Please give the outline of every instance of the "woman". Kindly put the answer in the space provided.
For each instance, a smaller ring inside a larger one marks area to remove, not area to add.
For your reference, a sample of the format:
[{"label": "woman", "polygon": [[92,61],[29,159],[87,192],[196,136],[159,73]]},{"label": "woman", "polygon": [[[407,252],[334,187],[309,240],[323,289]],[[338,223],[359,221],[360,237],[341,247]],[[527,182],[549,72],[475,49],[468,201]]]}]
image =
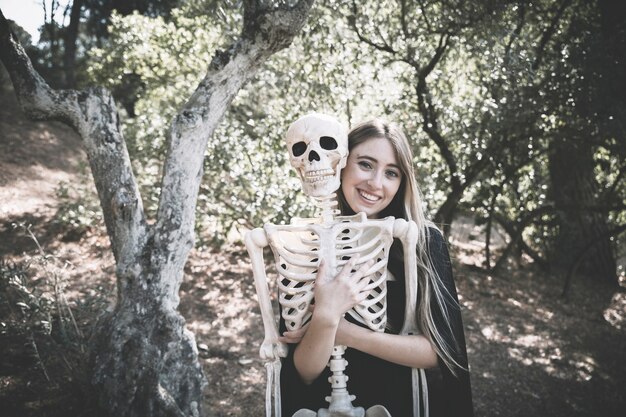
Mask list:
[{"label": "woman", "polygon": [[376,119],[357,126],[349,134],[349,155],[347,164],[342,173],[342,184],[338,194],[342,214],[347,215],[362,212],[372,219],[390,216],[416,221],[419,232],[417,249],[418,279],[418,307],[416,313],[422,335],[398,335],[404,315],[405,294],[403,257],[401,243],[396,240],[390,251],[388,269],[394,278],[387,283],[387,306],[388,324],[384,333],[374,332],[350,319],[345,313],[364,298],[363,288],[368,280],[362,278],[362,269],[350,275],[351,262],[331,281],[316,281],[313,315],[308,327],[295,331],[287,331],[281,320],[282,341],[289,344],[289,355],[284,361],[281,379],[283,414],[289,416],[301,408],[315,410],[329,406],[325,399],[329,392],[327,364],[334,345],[340,344],[348,347],[344,356],[349,364],[345,372],[349,376],[348,391],[355,396],[354,406],[368,407],[378,404],[385,406],[393,417],[413,416],[411,368],[427,368],[429,417],[464,417],[473,415],[467,359],[460,310],[447,247],[441,234],[424,216],[412,164],[412,154],[407,139],[397,126]]}]

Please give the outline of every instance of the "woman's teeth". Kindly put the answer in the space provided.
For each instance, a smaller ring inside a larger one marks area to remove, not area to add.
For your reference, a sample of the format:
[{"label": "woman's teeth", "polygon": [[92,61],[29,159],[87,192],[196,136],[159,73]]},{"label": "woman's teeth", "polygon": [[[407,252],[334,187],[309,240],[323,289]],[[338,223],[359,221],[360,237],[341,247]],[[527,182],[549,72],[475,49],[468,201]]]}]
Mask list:
[{"label": "woman's teeth", "polygon": [[359,191],[359,194],[365,199],[369,201],[376,201],[380,200],[380,197],[367,193],[363,191]]}]

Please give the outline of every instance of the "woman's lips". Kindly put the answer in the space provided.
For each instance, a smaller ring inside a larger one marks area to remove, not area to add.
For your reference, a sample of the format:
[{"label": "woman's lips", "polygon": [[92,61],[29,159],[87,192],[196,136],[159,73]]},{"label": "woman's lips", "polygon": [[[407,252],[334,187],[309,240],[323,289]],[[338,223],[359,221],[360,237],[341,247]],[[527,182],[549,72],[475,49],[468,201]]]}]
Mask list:
[{"label": "woman's lips", "polygon": [[358,189],[358,193],[360,197],[368,202],[373,203],[377,202],[377,201],[381,200],[381,197],[374,195],[362,190]]}]

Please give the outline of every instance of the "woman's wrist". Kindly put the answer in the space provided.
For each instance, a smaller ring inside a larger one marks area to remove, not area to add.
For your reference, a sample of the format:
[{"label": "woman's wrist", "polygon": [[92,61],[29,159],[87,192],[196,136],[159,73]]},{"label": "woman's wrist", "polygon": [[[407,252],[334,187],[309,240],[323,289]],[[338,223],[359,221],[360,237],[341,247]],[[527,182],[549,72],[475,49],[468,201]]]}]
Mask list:
[{"label": "woman's wrist", "polygon": [[312,321],[316,322],[321,327],[332,327],[336,328],[339,324],[340,318],[341,320],[341,315],[335,313],[322,308],[316,307],[314,311],[313,310]]},{"label": "woman's wrist", "polygon": [[338,329],[336,333],[335,344],[339,344],[353,348],[357,348],[359,338],[367,337],[369,330],[365,329],[346,320],[342,319],[339,325]]}]

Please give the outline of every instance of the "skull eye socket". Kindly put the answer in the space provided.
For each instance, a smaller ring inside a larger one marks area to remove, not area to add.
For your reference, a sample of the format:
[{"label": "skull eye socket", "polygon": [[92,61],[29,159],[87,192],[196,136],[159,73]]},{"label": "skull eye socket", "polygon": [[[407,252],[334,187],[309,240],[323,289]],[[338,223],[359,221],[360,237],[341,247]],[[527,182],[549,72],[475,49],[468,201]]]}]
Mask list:
[{"label": "skull eye socket", "polygon": [[322,136],[320,139],[320,145],[323,149],[328,150],[332,150],[337,149],[338,145],[336,141],[333,137],[327,136]]},{"label": "skull eye socket", "polygon": [[299,156],[303,155],[307,148],[307,144],[305,142],[301,141],[296,143],[292,146],[292,152],[295,157],[299,157]]}]

